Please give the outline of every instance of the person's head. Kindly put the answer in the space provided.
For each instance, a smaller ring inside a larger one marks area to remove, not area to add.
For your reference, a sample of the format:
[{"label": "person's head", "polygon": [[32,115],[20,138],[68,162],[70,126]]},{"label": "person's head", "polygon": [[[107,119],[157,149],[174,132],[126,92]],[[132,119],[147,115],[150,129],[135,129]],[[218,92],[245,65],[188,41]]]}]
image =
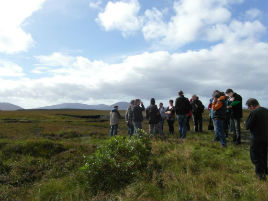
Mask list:
[{"label": "person's head", "polygon": [[135,105],[135,100],[131,100],[130,103],[131,106]]},{"label": "person's head", "polygon": [[173,106],[173,100],[171,100],[173,99],[169,100],[169,105],[172,106]]},{"label": "person's head", "polygon": [[135,101],[136,105],[140,105],[141,101],[140,99],[136,99]]},{"label": "person's head", "polygon": [[214,90],[214,93],[213,91],[212,95],[214,98],[216,93],[217,94],[221,92],[218,90]]},{"label": "person's head", "polygon": [[259,101],[258,103],[257,99],[253,98],[251,98],[247,100],[246,103],[247,106],[250,111],[255,110],[258,106],[259,108]]},{"label": "person's head", "polygon": [[182,96],[184,94],[182,90],[181,89],[178,93],[179,96]]},{"label": "person's head", "polygon": [[161,102],[160,101],[159,107],[162,108],[163,107],[163,103]]},{"label": "person's head", "polygon": [[118,105],[114,106],[114,109],[118,110],[118,106],[116,106]]},{"label": "person's head", "polygon": [[226,93],[227,96],[232,97],[233,97],[234,92],[233,91],[232,89],[227,89],[225,93]]},{"label": "person's head", "polygon": [[153,98],[151,98],[151,102],[150,100],[151,105],[155,105],[155,99]]},{"label": "person's head", "polygon": [[192,99],[193,101],[198,99],[197,95],[193,94],[195,95],[192,95]]},{"label": "person's head", "polygon": [[216,98],[216,99],[220,97],[222,95],[220,91],[218,91],[214,93],[214,98]]}]

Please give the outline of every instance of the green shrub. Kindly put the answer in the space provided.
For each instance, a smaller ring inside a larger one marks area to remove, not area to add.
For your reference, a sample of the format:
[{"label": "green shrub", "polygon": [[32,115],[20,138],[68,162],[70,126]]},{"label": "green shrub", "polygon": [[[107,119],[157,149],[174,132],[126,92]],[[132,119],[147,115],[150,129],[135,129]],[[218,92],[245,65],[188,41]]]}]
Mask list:
[{"label": "green shrub", "polygon": [[135,180],[140,173],[146,171],[147,166],[151,156],[151,147],[150,136],[142,130],[139,130],[139,133],[135,137],[129,138],[118,136],[112,138],[108,140],[100,147],[97,150],[94,154],[86,158],[86,163],[81,169],[87,186],[94,195],[101,191],[106,192],[118,191]]}]

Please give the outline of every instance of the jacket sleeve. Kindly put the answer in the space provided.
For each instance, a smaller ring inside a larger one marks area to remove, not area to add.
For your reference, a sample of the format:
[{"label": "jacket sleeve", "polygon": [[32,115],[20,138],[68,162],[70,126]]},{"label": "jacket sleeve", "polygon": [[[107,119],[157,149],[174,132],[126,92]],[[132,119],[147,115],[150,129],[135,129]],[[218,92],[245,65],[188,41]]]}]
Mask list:
[{"label": "jacket sleeve", "polygon": [[142,103],[141,107],[141,111],[144,111],[145,109],[144,105]]},{"label": "jacket sleeve", "polygon": [[128,121],[129,117],[129,110],[127,108],[125,115],[125,121]]},{"label": "jacket sleeve", "polygon": [[247,130],[250,129],[252,129],[255,121],[255,119],[253,114],[252,111],[245,122],[245,125]]},{"label": "jacket sleeve", "polygon": [[236,100],[238,101],[233,101],[230,105],[230,106],[234,106],[238,105],[241,101],[240,101]]},{"label": "jacket sleeve", "polygon": [[215,112],[215,110],[219,110],[223,105],[222,101],[219,101],[217,100],[213,102],[212,104],[212,108]]},{"label": "jacket sleeve", "polygon": [[116,111],[117,114],[119,119],[122,118],[121,113],[120,115],[119,111]]}]

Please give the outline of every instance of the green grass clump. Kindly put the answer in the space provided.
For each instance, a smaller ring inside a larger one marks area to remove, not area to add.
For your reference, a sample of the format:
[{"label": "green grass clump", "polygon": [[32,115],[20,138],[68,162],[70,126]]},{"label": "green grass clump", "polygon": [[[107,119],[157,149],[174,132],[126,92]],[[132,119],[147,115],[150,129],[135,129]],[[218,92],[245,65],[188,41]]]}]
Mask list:
[{"label": "green grass clump", "polygon": [[68,149],[62,145],[62,144],[47,140],[26,140],[28,141],[23,141],[12,144],[6,145],[5,146],[2,151],[4,156],[6,157],[10,157],[16,155],[27,155],[35,157],[40,157],[49,158],[56,154],[60,153]]},{"label": "green grass clump", "polygon": [[141,135],[130,138],[119,136],[114,137],[108,140],[100,147],[97,150],[94,154],[86,158],[86,162],[82,169],[85,176],[85,182],[93,194],[95,194],[102,191],[106,192],[110,192],[117,191],[134,181],[137,177],[139,175],[146,170],[151,154],[151,149],[150,136],[140,129],[139,134]]}]

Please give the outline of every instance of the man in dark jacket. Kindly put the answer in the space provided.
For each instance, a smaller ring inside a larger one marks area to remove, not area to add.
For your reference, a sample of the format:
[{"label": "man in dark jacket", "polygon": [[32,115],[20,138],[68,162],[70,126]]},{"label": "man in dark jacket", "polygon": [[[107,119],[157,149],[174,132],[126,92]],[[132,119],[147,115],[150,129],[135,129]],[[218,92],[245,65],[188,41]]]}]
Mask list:
[{"label": "man in dark jacket", "polygon": [[256,99],[252,98],[251,98],[247,100],[246,104],[251,112],[247,119],[245,123],[246,129],[249,129],[251,133],[250,154],[251,160],[255,167],[256,176],[260,179],[262,180],[266,180],[266,174],[268,174],[267,163],[267,157],[268,135],[268,110],[265,108],[261,107]]},{"label": "man in dark jacket", "polygon": [[240,124],[240,121],[242,117],[242,98],[239,94],[235,93],[234,93],[232,89],[228,89],[227,88],[226,93],[229,97],[230,105],[227,106],[227,108],[231,110],[231,119],[233,127],[233,141],[236,145],[241,144]]},{"label": "man in dark jacket", "polygon": [[160,125],[161,117],[160,112],[156,105],[155,104],[155,100],[153,97],[151,100],[150,107],[149,105],[146,109],[146,118],[148,119],[149,123],[149,132],[150,134],[154,134],[155,136],[159,133],[161,128],[160,129]]},{"label": "man in dark jacket", "polygon": [[133,114],[132,112],[133,117],[132,117],[134,128],[134,132],[137,133],[137,129],[142,129],[143,114],[142,113],[145,109],[144,105],[143,104],[140,99],[136,99],[135,102],[135,106],[133,108]]},{"label": "man in dark jacket", "polygon": [[175,106],[175,110],[176,112],[179,125],[179,128],[180,138],[183,139],[186,137],[187,127],[187,116],[191,109],[191,107],[190,103],[188,99],[184,97],[183,92],[184,91],[179,91],[178,93],[179,97],[176,99]]},{"label": "man in dark jacket", "polygon": [[191,101],[190,100],[191,104],[191,105],[193,117],[194,126],[195,132],[202,132],[202,114],[204,111],[204,106],[197,96],[195,95],[193,95]]}]

